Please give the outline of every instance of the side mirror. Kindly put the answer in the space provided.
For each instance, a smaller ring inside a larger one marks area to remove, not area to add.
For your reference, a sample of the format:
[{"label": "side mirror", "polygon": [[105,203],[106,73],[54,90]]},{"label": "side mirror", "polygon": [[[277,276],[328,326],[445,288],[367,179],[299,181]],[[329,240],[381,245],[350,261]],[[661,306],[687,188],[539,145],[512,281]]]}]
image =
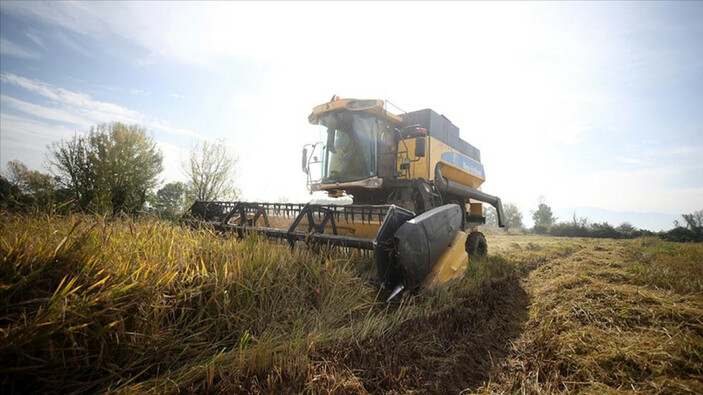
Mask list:
[{"label": "side mirror", "polygon": [[302,168],[303,172],[308,173],[307,162],[308,153],[307,148],[303,148],[302,155]]},{"label": "side mirror", "polygon": [[415,157],[425,157],[426,145],[426,138],[423,136],[419,136],[415,138]]}]

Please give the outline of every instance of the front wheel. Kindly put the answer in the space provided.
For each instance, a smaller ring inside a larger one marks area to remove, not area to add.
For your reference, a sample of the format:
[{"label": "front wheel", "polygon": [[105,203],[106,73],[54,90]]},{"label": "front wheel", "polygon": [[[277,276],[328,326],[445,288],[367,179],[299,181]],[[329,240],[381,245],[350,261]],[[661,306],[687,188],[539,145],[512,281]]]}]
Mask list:
[{"label": "front wheel", "polygon": [[485,256],[487,253],[487,243],[484,234],[480,232],[475,231],[470,233],[467,237],[465,246],[467,253],[471,256]]}]

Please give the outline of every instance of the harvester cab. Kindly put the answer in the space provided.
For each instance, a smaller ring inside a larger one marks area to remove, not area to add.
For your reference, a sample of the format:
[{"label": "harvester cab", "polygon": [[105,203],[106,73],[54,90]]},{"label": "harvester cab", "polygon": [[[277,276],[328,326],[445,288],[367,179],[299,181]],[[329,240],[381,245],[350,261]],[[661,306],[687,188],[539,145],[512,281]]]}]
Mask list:
[{"label": "harvester cab", "polygon": [[310,123],[319,127],[320,142],[303,146],[302,165],[310,192],[325,191],[331,199],[347,195],[353,199],[353,204],[303,204],[235,202],[196,202],[189,210],[190,216],[211,223],[216,229],[244,236],[248,232],[255,232],[294,243],[301,241],[373,251],[380,283],[392,290],[389,300],[407,290],[436,287],[461,277],[467,268],[469,255],[485,255],[487,250],[485,236],[474,229],[485,222],[483,202],[495,207],[499,226],[503,227],[503,210],[500,198],[484,193],[479,188],[486,178],[479,150],[459,137],[459,129],[445,117],[427,109],[397,115],[388,111],[384,100],[339,99],[335,96],[330,102],[314,107],[308,118]]}]

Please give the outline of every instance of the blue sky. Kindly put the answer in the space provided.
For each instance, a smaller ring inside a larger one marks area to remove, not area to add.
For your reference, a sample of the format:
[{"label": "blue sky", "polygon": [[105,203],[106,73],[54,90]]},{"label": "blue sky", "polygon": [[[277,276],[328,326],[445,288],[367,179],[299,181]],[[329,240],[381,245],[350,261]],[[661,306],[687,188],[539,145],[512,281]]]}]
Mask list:
[{"label": "blue sky", "polygon": [[[317,140],[317,130],[306,122],[311,108],[333,96],[385,99],[408,111],[431,107],[460,126],[462,137],[481,149],[488,179],[483,189],[519,206],[527,218],[542,194],[553,208],[592,207],[624,212],[679,214],[703,209],[703,23],[703,2],[548,3],[406,2],[165,3],[128,2],[52,3],[0,2],[0,166],[15,158],[43,171],[47,144],[86,131],[93,124],[115,121],[142,123],[153,135],[165,156],[163,182],[183,179],[178,163],[199,140],[223,138],[239,160],[237,183],[246,199],[306,201],[305,176],[298,168],[301,145]],[[660,225],[634,224],[652,228]]]}]

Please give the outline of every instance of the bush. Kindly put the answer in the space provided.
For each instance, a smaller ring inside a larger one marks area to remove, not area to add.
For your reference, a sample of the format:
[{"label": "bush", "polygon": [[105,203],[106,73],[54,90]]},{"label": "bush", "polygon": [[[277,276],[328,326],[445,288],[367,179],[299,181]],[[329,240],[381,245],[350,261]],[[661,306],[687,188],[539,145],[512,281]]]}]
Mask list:
[{"label": "bush", "polygon": [[[641,229],[637,230],[630,226],[621,226],[615,228],[607,222],[599,223],[589,223],[584,219],[568,223],[563,222],[554,225],[548,230],[548,234],[553,236],[570,237],[602,238],[625,239],[629,239],[646,236],[650,236],[655,235],[650,231]],[[535,232],[538,233],[537,228],[535,226]]]},{"label": "bush", "polygon": [[679,226],[666,232],[663,232],[660,236],[663,240],[678,242],[703,242],[703,233],[700,228],[695,229],[686,228]]},{"label": "bush", "polygon": [[533,230],[536,234],[540,234],[540,235],[549,233],[549,227],[545,225],[539,224],[541,225],[534,225]]}]

